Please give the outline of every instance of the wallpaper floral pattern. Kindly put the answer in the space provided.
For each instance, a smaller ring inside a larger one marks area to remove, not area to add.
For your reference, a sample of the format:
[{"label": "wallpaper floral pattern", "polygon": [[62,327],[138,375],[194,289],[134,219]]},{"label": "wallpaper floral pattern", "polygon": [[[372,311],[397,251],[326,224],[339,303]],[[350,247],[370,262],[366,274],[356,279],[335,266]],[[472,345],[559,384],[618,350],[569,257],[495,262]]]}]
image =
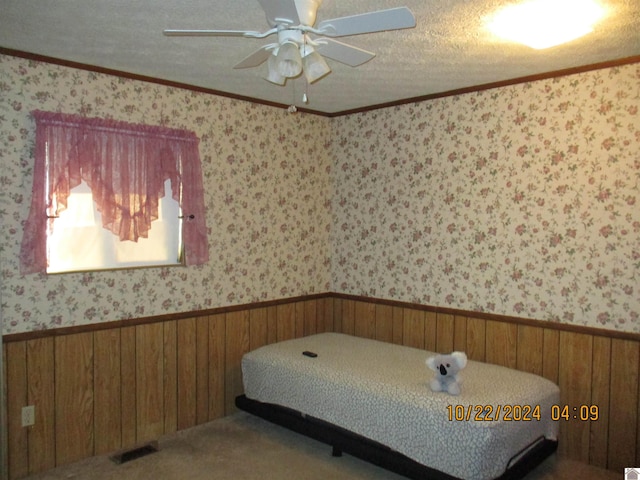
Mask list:
[{"label": "wallpaper floral pattern", "polygon": [[[4,334],[204,309],[330,291],[640,333],[640,63],[329,119],[205,94],[0,55],[0,288]],[[211,261],[203,267],[160,268],[56,275],[20,276],[17,261],[23,223],[28,212],[32,175],[33,122],[28,112],[36,108],[194,130],[199,137],[205,182]]]},{"label": "wallpaper floral pattern", "polygon": [[333,284],[339,292],[640,333],[640,63],[559,78],[528,83],[337,118],[333,125],[336,154],[332,234]]},{"label": "wallpaper floral pattern", "polygon": [[[312,115],[290,115],[284,110],[191,91],[0,55],[0,257],[3,334],[189,311],[330,291],[329,233],[330,229],[330,190],[329,119]],[[35,109],[70,113],[193,130],[200,139],[211,259],[206,266],[160,268],[52,275],[19,275],[18,253],[31,196],[34,138],[34,122],[29,113]]]}]

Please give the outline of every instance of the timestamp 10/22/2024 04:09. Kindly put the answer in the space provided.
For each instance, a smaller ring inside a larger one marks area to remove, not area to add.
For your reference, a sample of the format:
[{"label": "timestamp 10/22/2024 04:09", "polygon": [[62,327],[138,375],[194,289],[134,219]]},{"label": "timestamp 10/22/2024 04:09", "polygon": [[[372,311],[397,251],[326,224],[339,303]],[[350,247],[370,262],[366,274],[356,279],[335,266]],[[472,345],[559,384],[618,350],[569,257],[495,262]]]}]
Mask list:
[{"label": "timestamp 10/22/2024 04:09", "polygon": [[[540,421],[543,417],[543,413],[540,405],[459,405],[447,405],[447,413],[449,421]],[[581,405],[577,406],[561,405],[552,405],[550,409],[547,413],[553,421],[567,421],[571,420],[586,421],[597,421],[599,417],[599,409],[598,405]]]}]

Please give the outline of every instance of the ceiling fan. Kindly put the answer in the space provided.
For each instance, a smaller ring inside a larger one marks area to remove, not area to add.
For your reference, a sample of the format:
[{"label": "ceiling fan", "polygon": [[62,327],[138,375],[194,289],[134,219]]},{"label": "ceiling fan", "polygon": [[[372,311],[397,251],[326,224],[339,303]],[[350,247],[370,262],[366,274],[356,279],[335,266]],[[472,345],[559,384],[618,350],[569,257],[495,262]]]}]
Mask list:
[{"label": "ceiling fan", "polygon": [[304,74],[310,84],[331,73],[331,69],[323,57],[331,59],[353,67],[361,65],[375,57],[374,53],[334,40],[335,37],[339,37],[415,27],[416,23],[412,13],[407,7],[402,7],[331,19],[322,21],[315,25],[317,11],[323,0],[258,0],[266,15],[270,29],[264,32],[237,30],[186,30],[168,29],[163,31],[166,36],[238,36],[250,38],[264,38],[277,33],[277,42],[264,45],[233,67],[237,69],[257,67],[267,61],[268,65],[266,80],[278,85],[285,85],[287,78],[294,78]]}]

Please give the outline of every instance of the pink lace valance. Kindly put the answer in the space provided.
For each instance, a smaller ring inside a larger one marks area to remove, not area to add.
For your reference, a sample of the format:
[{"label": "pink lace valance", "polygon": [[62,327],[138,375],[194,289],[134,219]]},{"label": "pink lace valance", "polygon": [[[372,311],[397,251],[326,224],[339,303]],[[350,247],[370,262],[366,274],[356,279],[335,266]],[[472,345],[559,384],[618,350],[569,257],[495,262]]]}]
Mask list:
[{"label": "pink lace valance", "polygon": [[36,122],[36,144],[31,209],[25,225],[20,257],[22,273],[46,272],[46,245],[47,217],[66,208],[69,192],[84,180],[90,188],[105,227],[123,240],[137,241],[139,237],[146,238],[152,221],[158,219],[158,201],[164,194],[164,181],[170,179],[172,187],[172,198],[179,203],[185,216],[183,227],[183,240],[187,265],[205,264],[208,260],[208,246],[201,167],[198,148],[199,140],[193,132],[156,126],[138,125],[120,121],[97,119],[51,112],[33,111]]}]

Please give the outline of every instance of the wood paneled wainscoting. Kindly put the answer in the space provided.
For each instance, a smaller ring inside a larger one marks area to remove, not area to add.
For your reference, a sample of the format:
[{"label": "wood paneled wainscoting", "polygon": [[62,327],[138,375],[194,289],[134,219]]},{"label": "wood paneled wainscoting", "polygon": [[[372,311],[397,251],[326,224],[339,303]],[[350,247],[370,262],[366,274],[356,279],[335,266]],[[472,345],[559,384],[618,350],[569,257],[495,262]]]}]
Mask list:
[{"label": "wood paneled wainscoting", "polygon": [[[243,392],[239,360],[245,352],[265,344],[332,329],[333,300],[327,294],[227,309],[181,318],[144,319],[139,322],[114,322],[108,324],[8,336],[4,338],[7,397],[9,479],[16,479],[84,458],[135,446],[172,432],[207,422],[233,412],[235,396]],[[26,428],[21,426],[21,408],[27,405],[35,405],[35,425]]]},{"label": "wood paneled wainscoting", "polygon": [[[335,331],[446,353],[456,350],[465,351],[470,359],[501,365],[541,375],[558,384],[561,392],[560,407],[568,406],[569,420],[560,420],[559,455],[622,473],[624,467],[640,464],[640,398],[639,385],[640,351],[640,335],[588,328],[567,326],[551,322],[546,322],[373,300],[343,295],[334,295],[334,327]],[[598,406],[598,421],[589,421],[580,419],[580,406]]]},{"label": "wood paneled wainscoting", "polygon": [[[4,336],[9,444],[9,478],[17,479],[86,457],[132,447],[172,432],[198,425],[234,412],[234,397],[243,391],[239,361],[244,353],[265,344],[325,331],[335,331],[440,352],[463,350],[471,358],[539,374],[559,384],[561,391],[561,406],[576,407],[598,405],[599,420],[561,419],[559,453],[564,456],[621,472],[621,468],[640,464],[640,407],[638,386],[640,363],[640,336],[557,324],[408,304],[337,294],[323,294],[188,314]],[[21,409],[27,405],[35,405],[36,421],[32,427],[21,427]]]}]

